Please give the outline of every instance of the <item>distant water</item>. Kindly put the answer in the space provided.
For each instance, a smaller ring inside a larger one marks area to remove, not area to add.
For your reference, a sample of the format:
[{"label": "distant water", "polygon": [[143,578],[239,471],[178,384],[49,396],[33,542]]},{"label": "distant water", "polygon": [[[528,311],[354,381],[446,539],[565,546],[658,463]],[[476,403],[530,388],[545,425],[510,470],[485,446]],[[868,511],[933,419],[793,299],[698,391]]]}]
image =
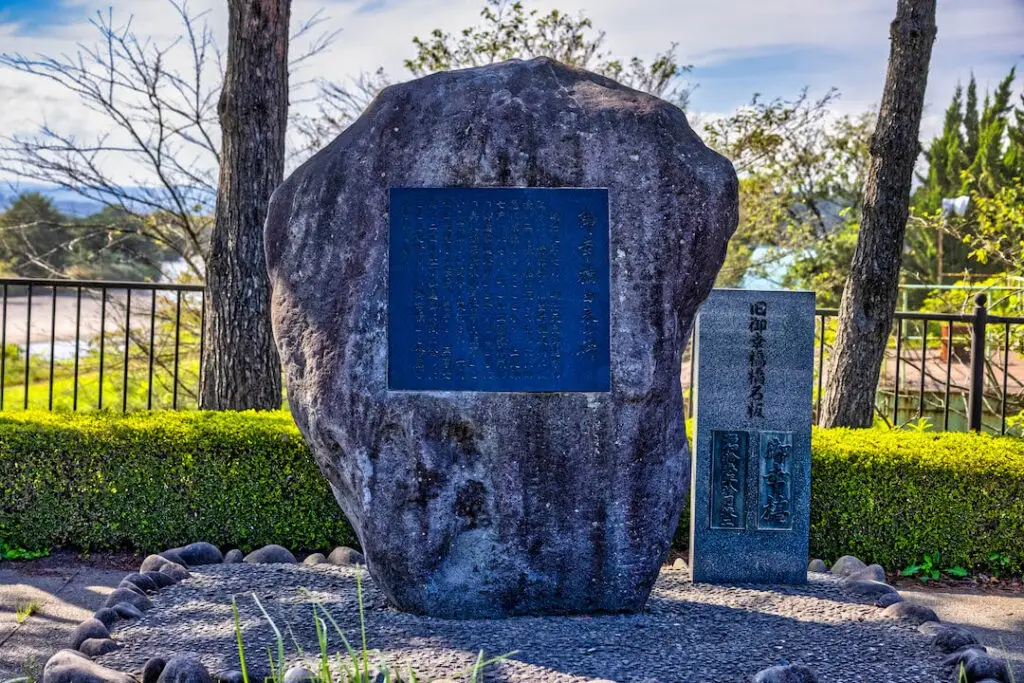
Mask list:
[{"label": "distant water", "polygon": [[[37,192],[51,199],[60,212],[76,217],[84,217],[100,211],[105,205],[101,202],[92,200],[74,191],[48,184],[0,179],[0,211],[4,210],[20,195],[27,192]],[[129,196],[139,197],[156,194],[161,195],[165,192],[157,188],[149,188],[142,186],[123,187]],[[203,190],[196,189],[190,192],[189,203],[199,202],[211,206],[214,198]],[[142,206],[138,206],[142,211],[147,209]]]},{"label": "distant water", "polygon": [[[739,288],[750,290],[782,290],[781,281],[787,271],[795,261],[795,257],[791,254],[782,257],[767,267],[766,277],[759,277],[748,273],[741,282]],[[764,258],[768,251],[768,247],[758,247],[753,250],[752,259],[755,263]]]},{"label": "distant water", "polygon": [[[54,360],[65,360],[74,358],[75,347],[75,343],[72,339],[68,341],[54,341]],[[30,352],[33,360],[40,357],[49,359],[50,349],[50,342],[33,342],[30,346]],[[89,348],[89,342],[82,339],[79,343],[79,351],[80,357],[84,357]],[[23,345],[19,345],[20,350],[24,348]]]},{"label": "distant water", "polygon": [[21,194],[29,192],[37,192],[51,199],[60,212],[76,217],[88,216],[102,209],[104,204],[86,199],[78,193],[55,186],[36,183],[4,181],[0,183],[0,210],[6,209]]}]

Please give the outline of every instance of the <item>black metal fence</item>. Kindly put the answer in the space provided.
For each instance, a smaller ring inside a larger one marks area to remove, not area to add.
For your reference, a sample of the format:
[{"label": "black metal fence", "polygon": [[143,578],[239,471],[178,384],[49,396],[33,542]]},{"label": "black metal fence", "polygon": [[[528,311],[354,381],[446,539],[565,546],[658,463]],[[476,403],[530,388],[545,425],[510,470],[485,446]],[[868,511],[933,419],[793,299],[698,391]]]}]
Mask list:
[{"label": "black metal fence", "polygon": [[203,343],[204,288],[200,285],[103,281],[1,278],[0,315],[0,409],[35,408],[101,409],[117,407],[121,410],[194,407],[198,404],[199,372]]},{"label": "black metal fence", "polygon": [[[41,279],[0,278],[0,409],[176,409],[197,407],[203,346],[204,291],[202,285]],[[898,311],[875,398],[878,415],[892,426],[928,420],[932,428],[982,430],[1006,434],[1014,416],[1024,409],[1024,318],[991,315],[982,293],[970,315]],[[818,420],[838,311],[834,309],[817,309],[814,414]],[[683,371],[693,384],[693,365]]]},{"label": "black metal fence", "polygon": [[[876,395],[876,409],[882,419],[895,426],[926,418],[931,413],[936,419],[933,425],[949,431],[952,418],[963,418],[969,430],[1006,433],[1009,417],[1024,409],[1024,340],[1019,340],[1015,332],[1024,332],[1024,317],[991,316],[987,307],[987,296],[981,292],[975,298],[974,311],[969,314],[945,314],[900,311],[894,317],[893,354],[887,354]],[[818,309],[815,422],[819,419],[826,370],[824,358],[831,349],[827,343],[828,320],[839,315],[836,309]]]},{"label": "black metal fence", "polygon": [[[892,334],[886,352],[876,393],[876,414],[891,427],[911,425],[944,430],[971,430],[1002,434],[1012,430],[1011,420],[1024,409],[1024,318],[989,314],[986,294],[978,294],[973,312],[968,314],[951,314],[899,311],[895,314]],[[820,417],[823,392],[827,382],[828,358],[832,351],[838,313],[838,309],[816,309],[814,420],[816,424]],[[684,378],[688,377],[687,393],[694,383],[694,370],[688,349],[684,361]],[[688,415],[693,416],[692,401],[687,401]]]}]

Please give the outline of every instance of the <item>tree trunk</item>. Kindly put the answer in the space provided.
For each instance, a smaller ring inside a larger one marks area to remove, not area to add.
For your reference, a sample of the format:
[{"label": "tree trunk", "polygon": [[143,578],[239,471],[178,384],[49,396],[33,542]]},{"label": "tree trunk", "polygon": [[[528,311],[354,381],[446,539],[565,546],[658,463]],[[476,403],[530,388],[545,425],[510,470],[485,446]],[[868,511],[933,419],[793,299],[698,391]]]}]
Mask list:
[{"label": "tree trunk", "polygon": [[898,0],[896,17],[890,28],[891,47],[887,74],[876,129],[870,144],[871,164],[864,192],[862,221],[851,269],[842,297],[835,348],[830,361],[820,423],[824,426],[869,427],[872,423],[877,382],[894,316],[914,165],[920,151],[919,131],[932,46],[936,33],[935,14],[936,0]]},{"label": "tree trunk", "polygon": [[288,97],[288,37],[291,0],[228,0],[229,30],[226,72],[218,108],[222,132],[221,160],[215,222],[207,268],[205,338],[201,394],[202,409],[278,409],[282,403],[280,361],[272,333],[269,306],[270,287],[265,265],[263,227],[271,194],[283,179]]}]

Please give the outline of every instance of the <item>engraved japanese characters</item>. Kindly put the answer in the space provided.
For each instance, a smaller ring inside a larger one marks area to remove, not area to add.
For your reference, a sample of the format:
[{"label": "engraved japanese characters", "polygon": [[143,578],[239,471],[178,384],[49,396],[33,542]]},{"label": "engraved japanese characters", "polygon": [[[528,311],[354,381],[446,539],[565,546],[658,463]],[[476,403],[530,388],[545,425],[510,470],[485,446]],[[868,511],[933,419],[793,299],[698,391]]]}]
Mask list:
[{"label": "engraved japanese characters", "polygon": [[556,391],[606,391],[610,390],[608,196],[605,189],[475,188],[392,188],[390,206],[388,333],[388,383],[391,390]]},{"label": "engraved japanese characters", "polygon": [[807,292],[770,292],[715,290],[703,306],[697,322],[695,409],[697,429],[691,483],[691,567],[694,581],[805,583],[809,524],[810,437],[814,320],[814,295]]},{"label": "engraved japanese characters", "polygon": [[745,525],[745,489],[747,457],[749,433],[745,431],[724,431],[714,430],[712,437],[712,462],[711,527],[719,529],[742,529]]},{"label": "engraved japanese characters", "polygon": [[783,432],[767,431],[760,434],[760,447],[759,506],[758,529],[769,529],[788,530],[792,529],[791,491],[791,481],[790,472],[792,452],[792,432]]}]

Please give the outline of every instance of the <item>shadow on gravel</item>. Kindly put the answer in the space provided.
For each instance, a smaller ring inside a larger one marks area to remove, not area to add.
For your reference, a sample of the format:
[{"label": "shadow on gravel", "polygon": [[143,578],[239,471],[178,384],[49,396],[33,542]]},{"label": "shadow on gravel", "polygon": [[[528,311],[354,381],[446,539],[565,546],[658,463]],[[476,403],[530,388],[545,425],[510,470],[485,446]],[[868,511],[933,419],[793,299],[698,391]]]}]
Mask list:
[{"label": "shadow on gravel", "polygon": [[916,587],[902,589],[907,599],[933,608],[945,622],[963,626],[973,631],[981,643],[990,649],[996,656],[1005,658],[1013,669],[1016,681],[1024,683],[1024,594],[1000,592],[925,590]]},{"label": "shadow on gravel", "polygon": [[[814,669],[821,680],[859,680],[933,683],[948,677],[940,665],[941,658],[913,626],[878,620],[876,608],[801,589],[787,590],[786,600],[762,587],[694,587],[679,578],[662,576],[646,611],[640,614],[560,617],[523,617],[500,620],[452,621],[410,615],[391,609],[373,585],[364,585],[368,646],[402,675],[411,667],[419,678],[455,677],[470,666],[481,648],[487,657],[517,650],[512,659],[487,669],[487,681],[574,681],[591,679],[676,681],[745,680],[760,669],[779,663],[800,662]],[[237,594],[250,675],[260,679],[268,673],[266,650],[275,643],[274,632],[250,596],[253,589],[284,635],[289,663],[314,662],[317,645],[312,605],[300,588],[304,587],[326,605],[349,641],[359,647],[359,613],[353,572],[308,569],[276,570],[262,574],[226,571],[194,572],[192,580],[156,595],[156,607],[137,622],[118,631],[125,648],[102,658],[101,662],[124,671],[138,671],[148,657],[185,652],[198,654],[213,674],[239,667],[231,611],[231,594]],[[331,628],[330,650],[344,652],[344,644]]]}]

